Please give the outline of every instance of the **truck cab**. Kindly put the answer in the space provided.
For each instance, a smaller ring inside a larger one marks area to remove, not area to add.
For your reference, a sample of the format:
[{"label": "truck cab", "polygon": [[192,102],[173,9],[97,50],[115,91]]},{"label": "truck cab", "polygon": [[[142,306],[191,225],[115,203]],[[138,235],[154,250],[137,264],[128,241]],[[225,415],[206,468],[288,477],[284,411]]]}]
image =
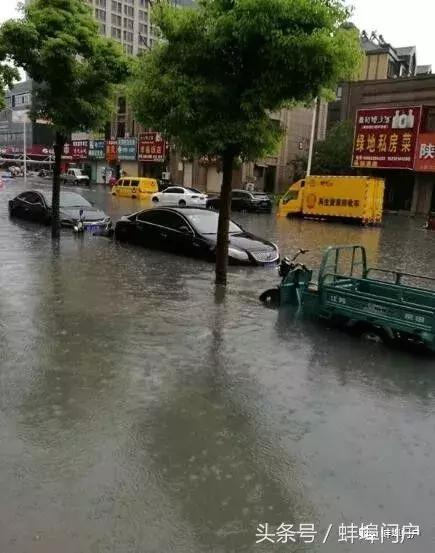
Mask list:
[{"label": "truck cab", "polygon": [[303,205],[303,197],[305,185],[305,179],[302,179],[292,184],[284,196],[283,196],[279,206],[278,215],[281,216],[285,216],[289,214],[301,214]]}]

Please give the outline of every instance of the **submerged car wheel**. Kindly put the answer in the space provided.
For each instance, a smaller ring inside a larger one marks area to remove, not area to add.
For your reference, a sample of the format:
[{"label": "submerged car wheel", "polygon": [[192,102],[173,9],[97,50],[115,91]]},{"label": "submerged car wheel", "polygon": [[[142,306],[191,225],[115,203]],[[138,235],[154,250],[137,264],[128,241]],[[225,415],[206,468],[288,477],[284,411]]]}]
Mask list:
[{"label": "submerged car wheel", "polygon": [[152,200],[153,203],[157,203],[159,202],[159,198],[157,197],[153,197]]},{"label": "submerged car wheel", "polygon": [[178,205],[180,206],[178,207],[186,207],[186,201],[184,200],[180,200]]}]

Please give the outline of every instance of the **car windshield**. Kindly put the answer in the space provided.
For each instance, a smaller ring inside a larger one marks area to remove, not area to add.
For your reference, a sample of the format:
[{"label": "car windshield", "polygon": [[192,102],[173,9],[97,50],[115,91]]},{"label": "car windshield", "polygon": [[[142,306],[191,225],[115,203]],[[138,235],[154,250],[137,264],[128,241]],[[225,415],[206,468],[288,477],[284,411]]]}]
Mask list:
[{"label": "car windshield", "polygon": [[[80,195],[72,192],[61,192],[60,197],[60,208],[87,207],[91,207],[91,204],[84,198]],[[52,202],[52,198],[51,194],[44,194],[47,205],[51,206]]]},{"label": "car windshield", "polygon": [[[210,211],[211,212],[206,211],[199,213],[186,213],[185,215],[189,221],[195,228],[200,234],[217,234],[218,224],[218,214],[214,212]],[[242,232],[242,229],[237,225],[230,220],[229,233],[232,234]]]}]

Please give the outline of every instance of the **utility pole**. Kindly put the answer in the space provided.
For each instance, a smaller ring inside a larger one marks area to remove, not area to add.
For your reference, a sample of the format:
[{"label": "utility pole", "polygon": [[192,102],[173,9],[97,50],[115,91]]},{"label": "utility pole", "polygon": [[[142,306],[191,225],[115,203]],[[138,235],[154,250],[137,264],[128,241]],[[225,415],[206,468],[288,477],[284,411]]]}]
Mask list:
[{"label": "utility pole", "polygon": [[315,134],[317,115],[318,103],[316,97],[314,104],[312,120],[311,131],[310,141],[306,175],[307,177],[311,175],[312,160],[313,154],[314,144],[315,138]]}]

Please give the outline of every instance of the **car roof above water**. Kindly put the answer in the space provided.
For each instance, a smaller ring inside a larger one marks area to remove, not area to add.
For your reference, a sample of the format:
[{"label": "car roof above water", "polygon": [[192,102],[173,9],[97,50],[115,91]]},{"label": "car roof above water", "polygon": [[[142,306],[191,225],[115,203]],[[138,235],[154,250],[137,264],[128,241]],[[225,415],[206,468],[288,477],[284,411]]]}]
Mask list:
[{"label": "car roof above water", "polygon": [[215,213],[205,208],[191,207],[167,207],[163,206],[161,207],[155,207],[150,209],[151,212],[151,210],[160,211],[172,211],[177,212],[181,214],[187,214],[187,213],[191,214],[210,213]]}]

